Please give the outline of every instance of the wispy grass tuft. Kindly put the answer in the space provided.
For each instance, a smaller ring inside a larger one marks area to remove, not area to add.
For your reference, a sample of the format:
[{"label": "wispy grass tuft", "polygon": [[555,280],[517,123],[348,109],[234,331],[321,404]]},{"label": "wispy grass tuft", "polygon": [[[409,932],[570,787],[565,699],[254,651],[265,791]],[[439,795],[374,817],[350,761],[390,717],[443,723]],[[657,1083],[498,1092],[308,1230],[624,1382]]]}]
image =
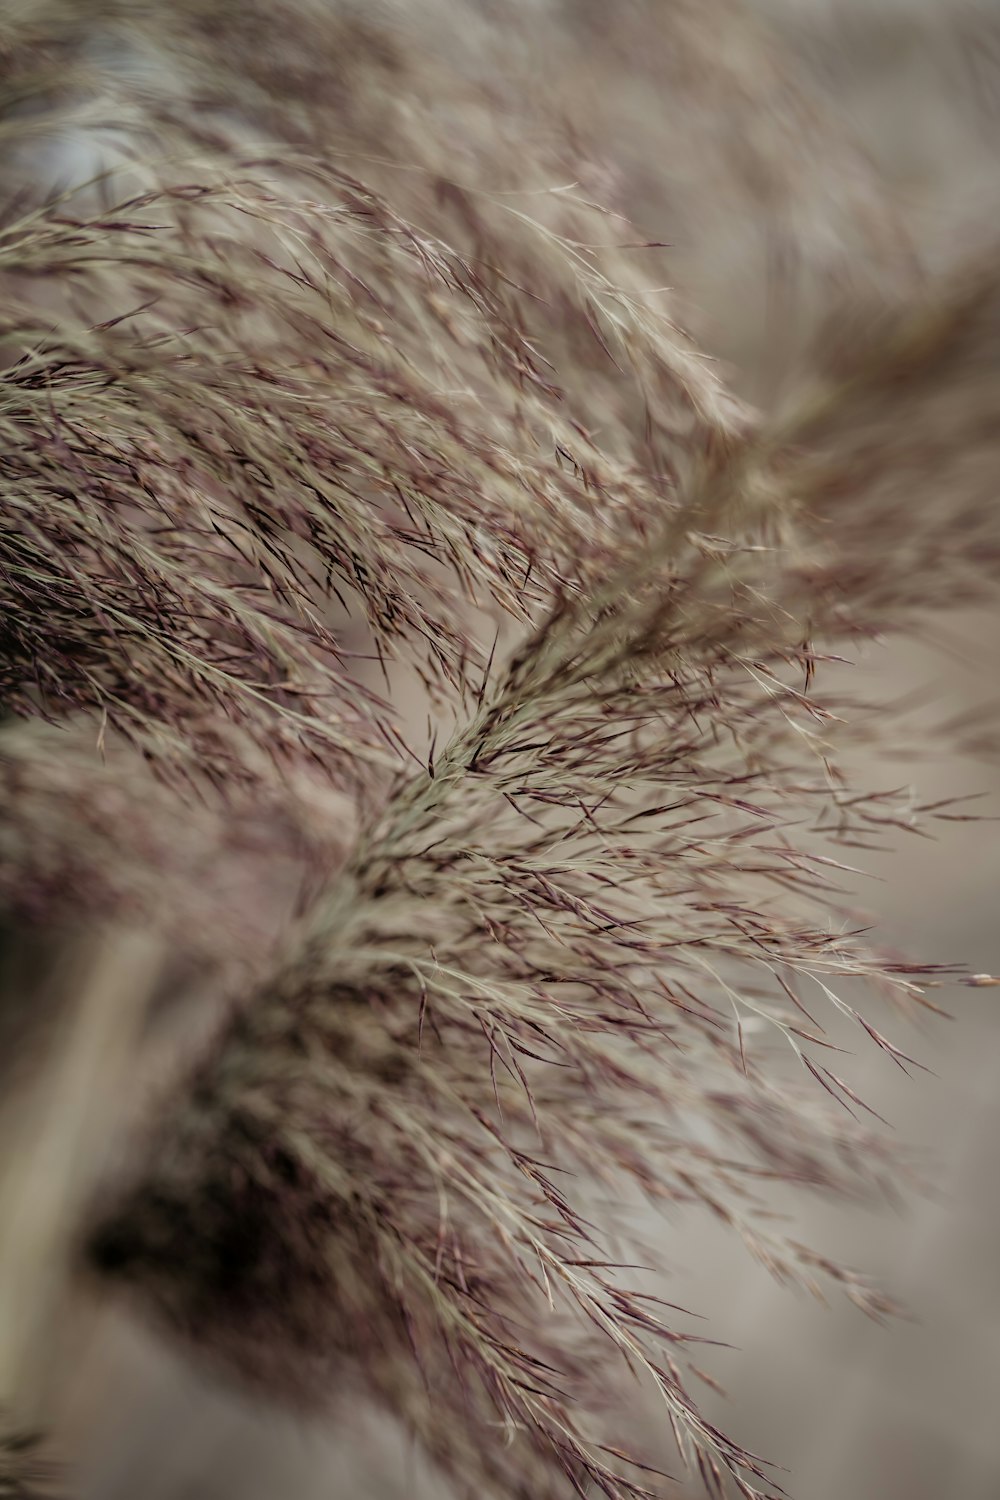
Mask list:
[{"label": "wispy grass tuft", "polygon": [[45,1481],[49,1477],[46,1465],[39,1461],[37,1454],[39,1440],[37,1436],[25,1433],[9,1433],[0,1427],[0,1494],[12,1500],[43,1500],[44,1494],[53,1492],[45,1488]]},{"label": "wispy grass tuft", "polygon": [[[766,418],[735,399],[674,321],[641,235],[589,199],[570,122],[533,141],[506,90],[477,103],[446,67],[335,10],[48,6],[20,17],[6,52],[14,100],[2,128],[28,153],[49,133],[81,132],[101,160],[114,100],[122,165],[37,204],[14,200],[0,230],[0,689],[13,722],[0,729],[4,900],[44,921],[74,908],[144,918],[162,903],[167,930],[206,966],[243,950],[238,999],[135,1150],[134,1175],[88,1233],[91,1264],[134,1287],[203,1356],[280,1398],[316,1407],[359,1385],[400,1416],[465,1495],[626,1499],[662,1493],[661,1456],[631,1449],[631,1377],[660,1400],[680,1457],[713,1494],[776,1495],[773,1469],[706,1419],[693,1394],[704,1327],[651,1291],[639,1264],[669,1269],[641,1226],[649,1207],[695,1206],[734,1232],[777,1277],[820,1295],[831,1284],[875,1318],[894,1310],[890,1296],[775,1221],[776,1185],[873,1200],[905,1186],[906,1169],[838,1059],[841,1022],[905,1070],[915,1064],[861,1009],[863,993],[911,1013],[960,970],[877,951],[842,886],[860,852],[952,809],[849,782],[838,761],[854,708],[824,693],[825,666],[876,633],[917,627],[961,592],[995,596],[998,337],[993,263],[840,322],[789,404]],[[290,909],[268,924],[264,883],[246,897],[259,944],[214,919],[215,875],[271,856],[292,866]],[[54,16],[84,27],[57,44]]]}]

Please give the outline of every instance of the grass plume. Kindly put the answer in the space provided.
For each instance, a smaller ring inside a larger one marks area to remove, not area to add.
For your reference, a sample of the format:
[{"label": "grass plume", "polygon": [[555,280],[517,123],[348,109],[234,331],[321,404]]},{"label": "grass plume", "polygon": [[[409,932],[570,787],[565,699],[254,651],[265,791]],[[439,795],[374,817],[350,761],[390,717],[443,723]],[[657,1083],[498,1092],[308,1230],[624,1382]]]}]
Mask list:
[{"label": "grass plume", "polygon": [[[830,1283],[876,1318],[893,1309],[885,1292],[773,1224],[774,1183],[862,1199],[893,1191],[901,1170],[868,1107],[841,1075],[826,1021],[843,1018],[903,1069],[912,1062],[854,1003],[863,988],[910,1011],[951,971],[873,949],[838,883],[857,851],[951,809],[849,784],[837,761],[851,707],[822,694],[823,664],[876,633],[915,627],[961,592],[993,597],[1000,535],[993,510],[999,358],[993,261],[843,313],[788,403],[765,415],[728,392],[652,277],[655,247],[579,185],[601,175],[558,93],[524,125],[515,82],[481,96],[457,65],[339,9],[191,4],[154,11],[138,4],[9,7],[2,132],[25,160],[55,139],[86,141],[100,171],[37,204],[13,195],[0,228],[0,647],[3,894],[9,908],[53,924],[71,910],[144,917],[159,905],[175,941],[240,982],[214,1037],[135,1145],[133,1176],[88,1232],[91,1264],[137,1291],[200,1354],[283,1399],[316,1406],[359,1384],[401,1417],[464,1494],[538,1499],[575,1493],[629,1500],[663,1492],[655,1456],[625,1449],[630,1375],[660,1398],[680,1454],[713,1494],[775,1495],[773,1470],[706,1419],[692,1393],[700,1334],[628,1268],[658,1252],[637,1226],[642,1204],[695,1206],[726,1225],[779,1277],[817,1292]],[[689,9],[679,4],[659,39],[713,61]],[[273,859],[287,858],[292,899],[267,921]],[[223,878],[189,888],[203,859]],[[225,887],[238,866],[254,889]]]}]

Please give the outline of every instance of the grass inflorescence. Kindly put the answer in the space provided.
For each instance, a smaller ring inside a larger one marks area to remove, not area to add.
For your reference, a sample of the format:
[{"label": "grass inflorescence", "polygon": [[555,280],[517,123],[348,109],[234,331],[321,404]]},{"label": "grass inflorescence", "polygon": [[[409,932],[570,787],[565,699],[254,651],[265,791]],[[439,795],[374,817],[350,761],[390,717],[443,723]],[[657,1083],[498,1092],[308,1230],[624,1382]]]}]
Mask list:
[{"label": "grass inflorescence", "polygon": [[[503,1497],[662,1494],[659,1461],[627,1443],[630,1378],[661,1398],[680,1455],[713,1493],[776,1494],[772,1468],[716,1428],[691,1394],[703,1335],[626,1264],[665,1256],[639,1227],[646,1207],[696,1206],[733,1231],[778,1277],[820,1293],[830,1283],[876,1318],[893,1310],[889,1296],[774,1220],[775,1183],[862,1199],[895,1192],[901,1171],[873,1112],[843,1075],[830,1016],[908,1070],[912,1060],[858,1008],[862,991],[912,1011],[951,970],[877,951],[840,886],[858,852],[952,807],[853,784],[837,764],[855,709],[821,691],[826,665],[857,644],[994,586],[1000,541],[993,511],[998,381],[997,281],[992,261],[840,318],[791,402],[764,416],[728,393],[657,287],[655,249],[580,183],[600,179],[577,123],[553,103],[533,136],[512,83],[481,95],[453,64],[337,8],[107,5],[10,8],[2,131],[28,159],[58,140],[88,141],[97,175],[34,203],[13,195],[0,230],[0,645],[3,896],[10,909],[52,923],[74,909],[158,921],[204,965],[241,955],[239,996],[136,1147],[133,1177],[90,1232],[90,1260],[112,1281],[127,1281],[201,1354],[283,1399],[321,1407],[343,1388],[365,1388],[405,1421],[464,1494]],[[299,892],[280,921],[256,917],[269,889],[227,891],[247,923],[214,918],[231,868],[260,871],[281,859]],[[677,47],[702,35],[678,6]]]}]

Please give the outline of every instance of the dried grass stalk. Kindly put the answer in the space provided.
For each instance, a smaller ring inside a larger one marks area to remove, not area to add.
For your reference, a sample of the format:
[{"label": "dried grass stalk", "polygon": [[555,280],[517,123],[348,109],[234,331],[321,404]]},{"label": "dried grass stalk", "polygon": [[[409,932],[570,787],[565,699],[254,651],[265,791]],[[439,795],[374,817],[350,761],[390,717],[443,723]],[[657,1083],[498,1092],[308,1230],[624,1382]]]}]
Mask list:
[{"label": "dried grass stalk", "polygon": [[[633,1272],[642,1205],[697,1205],[729,1227],[780,1277],[816,1291],[831,1281],[874,1317],[892,1303],[860,1276],[773,1226],[769,1184],[864,1198],[894,1190],[902,1171],[837,1063],[826,1019],[845,1018],[903,1069],[912,1061],[855,1006],[860,990],[912,1011],[949,971],[872,951],[839,885],[852,851],[951,810],[849,785],[836,763],[846,706],[820,695],[817,671],[852,642],[995,586],[996,271],[990,264],[879,312],[843,353],[829,340],[794,408],[767,421],[732,398],[673,320],[624,221],[572,189],[536,190],[580,159],[571,122],[526,141],[510,89],[477,106],[440,63],[398,51],[368,24],[303,4],[289,17],[251,6],[235,35],[227,12],[192,3],[159,13],[95,7],[127,61],[96,85],[68,36],[61,56],[50,8],[22,17],[8,49],[10,78],[51,107],[21,138],[86,115],[112,87],[142,152],[156,133],[184,154],[126,189],[119,174],[35,208],[16,204],[0,233],[0,687],[17,724],[0,732],[0,778],[19,795],[0,821],[7,898],[52,917],[85,872],[100,911],[144,910],[192,868],[170,821],[190,805],[189,845],[230,870],[243,858],[240,820],[255,801],[271,850],[286,847],[301,891],[326,878],[305,919],[275,923],[217,1036],[138,1147],[134,1179],[89,1234],[91,1263],[130,1284],[201,1353],[283,1398],[313,1405],[360,1383],[400,1415],[466,1495],[638,1497],[657,1493],[656,1456],[624,1451],[629,1373],[661,1398],[679,1450],[713,1493],[775,1494],[770,1468],[710,1424],[692,1397],[689,1349],[703,1340]],[[401,685],[435,716],[426,743],[392,711]],[[358,830],[348,839],[332,792],[350,796]],[[132,825],[117,862],[110,847],[119,817]],[[251,150],[248,121],[282,144]],[[597,1187],[620,1205],[602,1224]],[[170,896],[175,931],[190,910]]]}]

